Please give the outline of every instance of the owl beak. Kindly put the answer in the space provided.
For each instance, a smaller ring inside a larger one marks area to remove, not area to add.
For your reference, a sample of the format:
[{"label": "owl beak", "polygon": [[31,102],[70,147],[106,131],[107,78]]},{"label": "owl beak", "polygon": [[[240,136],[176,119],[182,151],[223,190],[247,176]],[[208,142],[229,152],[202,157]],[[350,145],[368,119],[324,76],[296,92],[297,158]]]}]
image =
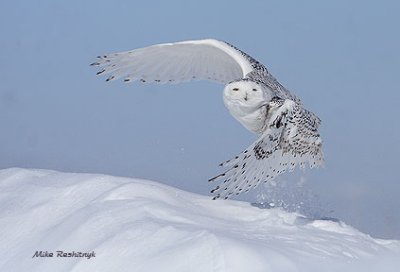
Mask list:
[{"label": "owl beak", "polygon": [[244,98],[245,101],[248,101],[248,96],[246,92],[246,96]]}]

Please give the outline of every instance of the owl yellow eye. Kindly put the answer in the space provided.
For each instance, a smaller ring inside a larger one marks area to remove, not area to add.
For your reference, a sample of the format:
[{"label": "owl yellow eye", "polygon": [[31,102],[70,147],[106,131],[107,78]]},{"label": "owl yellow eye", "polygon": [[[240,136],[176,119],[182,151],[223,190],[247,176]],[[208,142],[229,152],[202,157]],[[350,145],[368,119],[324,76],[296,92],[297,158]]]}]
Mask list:
[{"label": "owl yellow eye", "polygon": [[238,91],[240,89],[238,88],[233,88],[232,90],[234,91]]},{"label": "owl yellow eye", "polygon": [[251,90],[256,91],[258,90],[254,88]]}]

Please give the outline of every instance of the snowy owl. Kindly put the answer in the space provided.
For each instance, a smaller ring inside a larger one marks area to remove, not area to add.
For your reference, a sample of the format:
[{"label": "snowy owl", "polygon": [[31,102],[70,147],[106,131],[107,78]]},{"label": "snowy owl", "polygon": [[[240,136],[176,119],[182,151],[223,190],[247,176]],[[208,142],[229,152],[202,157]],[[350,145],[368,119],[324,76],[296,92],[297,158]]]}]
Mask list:
[{"label": "snowy owl", "polygon": [[105,81],[110,81],[122,78],[126,82],[136,81],[161,83],[176,83],[194,80],[210,80],[224,84],[223,101],[232,116],[246,128],[257,135],[258,139],[236,157],[220,164],[224,169],[223,173],[209,179],[219,184],[211,191],[214,199],[225,198],[245,192],[256,187],[261,183],[270,181],[286,171],[291,171],[297,166],[303,169],[307,163],[311,167],[323,165],[322,143],[318,130],[320,119],[314,114],[303,107],[301,101],[278,82],[261,63],[234,46],[226,42],[212,39],[199,40],[160,44],[124,52],[98,56],[97,61],[91,64],[100,68],[97,74],[110,74]]}]

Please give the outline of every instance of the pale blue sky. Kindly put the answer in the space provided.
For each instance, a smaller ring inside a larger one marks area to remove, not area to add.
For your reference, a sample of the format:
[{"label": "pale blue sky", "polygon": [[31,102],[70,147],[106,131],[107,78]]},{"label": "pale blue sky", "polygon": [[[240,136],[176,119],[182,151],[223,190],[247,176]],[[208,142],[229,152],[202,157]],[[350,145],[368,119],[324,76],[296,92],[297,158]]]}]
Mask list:
[{"label": "pale blue sky", "polygon": [[306,107],[321,117],[326,161],[326,168],[306,172],[307,184],[332,211],[328,216],[337,217],[375,236],[400,239],[400,185],[399,170],[400,137],[398,76],[400,63],[399,1],[245,1],[160,1],[48,1],[1,1],[0,6],[0,168],[15,167],[45,168],[65,171],[103,173],[150,179],[206,195],[211,187],[205,180],[219,172],[218,163],[233,156],[252,142],[255,138],[229,115],[222,102],[222,85],[206,82],[199,82],[168,86],[114,83],[105,83],[88,64],[99,54],[132,49],[157,43],[202,38],[223,39],[235,45],[265,64],[281,83],[301,98]]}]

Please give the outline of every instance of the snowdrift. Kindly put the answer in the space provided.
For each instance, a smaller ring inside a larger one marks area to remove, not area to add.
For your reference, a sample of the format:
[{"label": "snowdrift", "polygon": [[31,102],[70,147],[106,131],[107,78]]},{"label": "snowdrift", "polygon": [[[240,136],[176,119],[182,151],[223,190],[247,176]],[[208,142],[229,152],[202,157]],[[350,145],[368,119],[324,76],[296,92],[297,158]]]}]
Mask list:
[{"label": "snowdrift", "polygon": [[298,214],[285,212],[279,209],[260,209],[243,202],[218,200],[213,201],[207,196],[202,196],[186,192],[151,181],[90,174],[72,174],[43,170],[6,169],[0,171],[0,271],[169,271],[173,272],[238,271],[288,272],[295,271],[400,271],[400,241],[374,239],[341,222],[325,220],[310,220]]}]

